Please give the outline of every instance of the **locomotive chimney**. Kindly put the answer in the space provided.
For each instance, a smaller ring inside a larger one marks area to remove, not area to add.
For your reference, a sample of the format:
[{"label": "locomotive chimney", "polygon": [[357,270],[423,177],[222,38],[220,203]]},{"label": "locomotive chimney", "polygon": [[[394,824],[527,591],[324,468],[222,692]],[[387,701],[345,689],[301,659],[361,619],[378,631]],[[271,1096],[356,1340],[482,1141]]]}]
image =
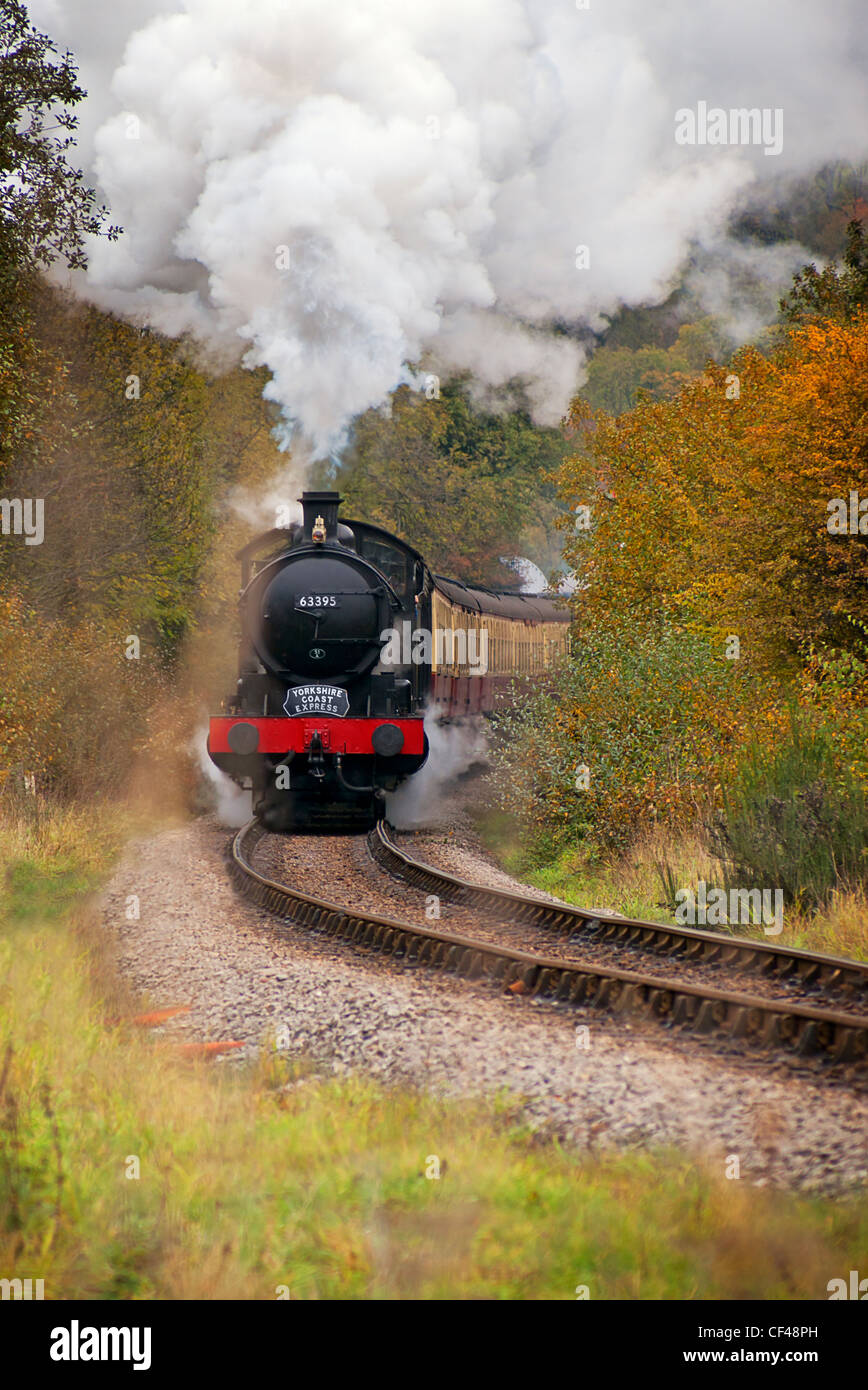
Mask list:
[{"label": "locomotive chimney", "polygon": [[[300,499],[303,510],[303,537],[305,542],[320,541],[338,543],[338,511],[342,498],[338,492],[328,491],[305,491]],[[325,532],[324,538],[322,534],[323,527]]]}]

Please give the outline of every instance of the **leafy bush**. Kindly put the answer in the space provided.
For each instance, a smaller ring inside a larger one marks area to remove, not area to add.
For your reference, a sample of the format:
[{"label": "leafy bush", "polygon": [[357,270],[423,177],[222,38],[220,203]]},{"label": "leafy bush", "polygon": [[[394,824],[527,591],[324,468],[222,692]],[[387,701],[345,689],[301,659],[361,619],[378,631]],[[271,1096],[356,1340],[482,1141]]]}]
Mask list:
[{"label": "leafy bush", "polygon": [[[748,687],[737,662],[730,662],[705,639],[664,621],[639,623],[622,617],[609,626],[589,630],[548,689],[540,686],[496,719],[494,786],[499,803],[521,817],[550,848],[583,839],[604,848],[622,848],[647,822],[675,826],[706,812],[720,778],[720,766],[749,719]],[[584,764],[588,770],[588,789],[577,787],[577,769]]]},{"label": "leafy bush", "polygon": [[[754,741],[746,748],[731,786],[724,792],[722,816],[710,832],[715,851],[724,861],[727,886],[765,886],[783,889],[786,900],[815,906],[827,903],[834,889],[855,887],[868,881],[868,787],[857,762],[851,761],[854,726],[852,719],[845,730],[830,720],[812,725],[809,715],[792,711],[789,731],[772,750]],[[862,747],[867,726],[864,715],[860,721]]]},{"label": "leafy bush", "polygon": [[39,792],[50,789],[63,795],[92,796],[98,792],[116,790],[127,785],[132,758],[149,742],[149,711],[167,688],[167,677],[152,647],[144,646],[140,660],[126,660],[125,629],[83,620],[72,622],[46,620],[33,610],[14,588],[0,592],[0,784],[35,775]]},{"label": "leafy bush", "polygon": [[503,584],[507,575],[499,559],[503,555],[525,555],[544,568],[553,568],[560,560],[552,523],[556,512],[552,487],[546,476],[562,462],[565,445],[561,431],[534,427],[526,413],[518,409],[493,414],[473,406],[464,382],[453,382],[432,400],[402,385],[392,394],[388,414],[372,409],[358,419],[337,475],[331,462],[316,469],[311,481],[319,486],[338,486],[345,499],[344,513],[384,526],[417,546],[433,569],[475,583]]}]

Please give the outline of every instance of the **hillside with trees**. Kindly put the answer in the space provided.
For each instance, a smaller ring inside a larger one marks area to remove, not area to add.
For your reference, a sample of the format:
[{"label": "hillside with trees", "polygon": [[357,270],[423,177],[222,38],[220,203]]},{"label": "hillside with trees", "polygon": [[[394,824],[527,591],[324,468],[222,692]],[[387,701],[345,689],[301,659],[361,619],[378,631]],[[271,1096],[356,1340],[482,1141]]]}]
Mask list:
[{"label": "hillside with trees", "polygon": [[438,388],[434,397],[401,386],[393,395],[387,412],[369,411],[358,420],[339,469],[320,469],[318,482],[338,486],[346,500],[345,512],[389,528],[418,548],[436,571],[468,581],[511,588],[517,581],[500,561],[503,556],[526,555],[546,571],[557,563],[559,547],[553,523],[558,511],[551,476],[564,458],[565,441],[561,430],[535,428],[526,413],[514,411],[497,415],[477,410],[468,397],[467,384],[459,381]]},{"label": "hillside with trees", "polygon": [[[497,796],[533,830],[539,863],[563,862],[566,880],[590,855],[641,855],[642,840],[658,832],[658,861],[684,836],[698,837],[708,875],[734,883],[781,883],[795,908],[825,905],[850,892],[851,952],[868,948],[864,895],[868,868],[868,253],[862,226],[853,221],[840,265],[804,268],[782,303],[782,325],[768,351],[746,346],[721,365],[712,363],[667,400],[645,399],[615,417],[577,397],[570,418],[572,452],[558,473],[567,561],[580,578],[573,657],[555,683],[503,720]],[[664,864],[663,887],[679,881]]]},{"label": "hillside with trees", "polygon": [[[556,850],[567,843],[621,849],[639,827],[717,823],[749,759],[769,757],[780,739],[795,748],[803,724],[825,742],[822,803],[834,821],[858,803],[864,770],[866,535],[828,527],[832,499],[849,504],[865,478],[868,263],[860,220],[866,169],[841,164],[741,217],[739,234],[764,245],[795,236],[843,252],[841,263],[803,269],[783,303],[776,334],[737,352],[716,320],[696,313],[682,287],[661,306],[622,310],[598,344],[563,431],[537,429],[523,410],[479,411],[468,380],[394,393],[387,409],[361,416],[341,459],[316,466],[311,482],[340,486],[348,512],[395,530],[421,549],[435,569],[473,582],[515,583],[502,557],[523,553],[548,572],[565,563],[578,577],[576,657],[560,682],[511,717],[503,776],[507,803]],[[44,499],[46,544],[28,547],[16,534],[0,537],[0,651],[5,675],[0,704],[0,769],[66,795],[118,787],[136,755],[176,751],[198,705],[221,695],[233,665],[235,577],[231,555],[250,532],[229,505],[238,486],[261,492],[284,468],[261,372],[213,373],[192,348],[84,305],[45,278],[48,266],[83,265],[85,235],[120,235],[70,159],[81,90],[72,59],[30,26],[21,4],[4,7],[0,170],[19,174],[0,183],[0,484],[7,497]],[[594,769],[587,795],[576,795],[575,766]],[[782,787],[767,794],[815,799],[816,789]]]},{"label": "hillside with trees", "polygon": [[[117,1352],[128,1317],[98,1310],[101,1301],[179,1305],[179,1359],[222,1346],[203,1319],[228,1301],[408,1299],[648,1301],[683,1300],[694,1329],[697,1300],[816,1300],[854,1279],[868,1240],[854,1014],[836,1031],[836,1060],[766,1050],[743,1008],[716,1054],[702,1035],[710,998],[685,1032],[620,1013],[634,991],[591,977],[547,1006],[553,971],[520,960],[521,977],[477,978],[486,942],[437,954],[469,978],[422,978],[433,957],[406,944],[391,912],[438,925],[440,897],[355,880],[363,838],[330,861],[309,843],[265,843],[258,867],[336,903],[316,931],[235,897],[202,731],[237,677],[238,549],[305,485],[340,488],[345,512],[398,532],[441,573],[498,586],[518,583],[503,559],[519,555],[572,580],[572,653],[542,680],[523,681],[487,730],[492,759],[483,777],[463,721],[431,732],[433,783],[410,784],[432,816],[434,853],[491,871],[454,814],[456,786],[478,834],[509,871],[584,907],[591,939],[608,910],[671,923],[676,890],[698,883],[781,888],[786,908],[780,944],[868,959],[868,166],[833,163],[811,179],[766,181],[732,221],[742,249],[798,240],[826,264],[804,266],[756,342],[740,346],[691,294],[695,261],[660,305],[621,306],[601,333],[557,323],[588,350],[588,375],[558,430],[534,426],[518,381],[482,410],[470,378],[399,389],[355,421],[342,456],[300,467],[262,371],[220,370],[196,346],[103,311],[77,294],[89,238],[123,236],[76,164],[77,113],[85,96],[74,60],[31,24],[20,0],[0,0],[0,900],[0,1269],[3,1297],[93,1301]],[[334,933],[382,891],[392,926],[344,947]],[[20,525],[25,498],[44,507],[44,534],[31,546]],[[663,1016],[675,997],[659,973],[641,992]],[[648,190],[629,184],[640,252]],[[668,1356],[739,1357],[727,1348],[684,1354],[679,1338],[663,1339]],[[191,46],[196,84],[220,66]],[[494,107],[486,138],[499,147],[506,122]],[[858,1009],[846,967],[836,1000]],[[847,1353],[841,1336],[803,1357]],[[813,975],[761,983],[811,990]],[[544,926],[514,922],[535,950]],[[22,1316],[24,1354],[44,1358]],[[230,22],[253,26],[252,11],[223,7]],[[348,5],[353,40],[371,17]],[[390,47],[375,5],[375,51]],[[680,971],[685,957],[660,956],[659,971]],[[113,17],[82,5],[97,31]],[[758,920],[730,925],[763,940]],[[533,84],[544,117],[549,79]],[[620,88],[647,77],[635,61]],[[168,1360],[161,1326],[153,1365]],[[235,105],[217,113],[234,134]],[[438,69],[425,63],[425,101]]]}]

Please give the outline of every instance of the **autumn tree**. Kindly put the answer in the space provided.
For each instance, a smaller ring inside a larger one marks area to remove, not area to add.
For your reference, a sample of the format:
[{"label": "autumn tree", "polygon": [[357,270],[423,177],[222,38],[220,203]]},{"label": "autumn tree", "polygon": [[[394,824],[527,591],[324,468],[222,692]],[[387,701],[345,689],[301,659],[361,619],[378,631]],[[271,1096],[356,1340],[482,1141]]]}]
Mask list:
[{"label": "autumn tree", "polygon": [[[346,500],[344,512],[386,527],[420,548],[433,568],[466,580],[508,586],[514,579],[499,560],[521,549],[523,536],[545,513],[553,518],[555,510],[545,475],[562,460],[564,444],[560,431],[536,429],[522,411],[497,415],[475,409],[461,383],[443,386],[433,399],[402,386],[393,395],[389,412],[369,411],[360,418],[340,470],[320,477],[339,487]],[[548,563],[549,554],[541,554],[537,563]]]},{"label": "autumn tree", "polygon": [[592,407],[616,415],[635,406],[640,391],[656,401],[675,395],[689,380],[702,372],[708,360],[724,360],[733,347],[722,327],[711,317],[680,325],[674,341],[667,347],[656,344],[646,344],[635,348],[605,343],[594,352],[588,365],[587,381],[581,393]]},{"label": "autumn tree", "polygon": [[723,850],[734,883],[781,882],[791,897],[819,900],[835,888],[864,881],[868,635],[868,312],[860,305],[861,236],[854,230],[847,268],[824,282],[825,290],[765,354],[746,346],[723,366],[711,362],[670,399],[645,398],[616,416],[576,398],[569,421],[571,453],[559,471],[566,558],[578,578],[572,657],[523,706],[502,716],[495,777],[496,801],[520,814],[538,851],[549,857],[568,844],[620,850],[654,826],[699,831],[713,857]]},{"label": "autumn tree", "polygon": [[561,471],[561,491],[571,508],[582,507],[566,545],[566,557],[586,583],[581,605],[586,622],[603,621],[613,612],[659,613],[712,635],[722,647],[729,635],[739,636],[741,655],[763,667],[793,658],[809,643],[849,646],[868,613],[868,515],[839,530],[830,525],[839,508],[864,492],[868,454],[868,317],[860,309],[849,321],[817,320],[792,329],[782,349],[768,357],[746,347],[725,367],[711,367],[669,402],[645,402],[616,419],[575,403],[572,426],[579,448]]},{"label": "autumn tree", "polygon": [[[176,652],[204,600],[211,604],[213,594],[200,595],[201,571],[218,526],[223,498],[242,477],[263,485],[284,461],[273,434],[273,409],[262,397],[266,373],[237,369],[212,379],[204,370],[191,345],[170,340],[98,310],[43,284],[34,296],[34,333],[43,357],[64,362],[63,390],[40,404],[39,433],[50,437],[51,448],[20,450],[13,479],[18,495],[45,498],[47,544],[31,548],[9,541],[7,573],[26,586],[29,599],[47,619],[118,616],[134,631],[148,634],[168,657]],[[237,565],[225,587],[236,598]]]},{"label": "autumn tree", "polygon": [[[35,342],[45,360],[64,360],[63,388],[39,401],[37,431],[51,439],[50,448],[26,447],[14,462],[15,495],[45,498],[45,543],[26,548],[17,537],[0,538],[0,771],[15,767],[39,774],[40,785],[70,795],[115,785],[140,749],[166,753],[189,737],[202,702],[214,703],[229,687],[235,671],[238,567],[233,554],[248,533],[227,500],[236,486],[259,488],[285,463],[273,436],[272,407],[261,398],[266,374],[237,369],[215,379],[207,376],[187,346],[126,323],[41,283],[33,310]],[[153,734],[148,721],[156,700],[172,725]],[[140,644],[136,659],[126,659],[129,634]]]}]

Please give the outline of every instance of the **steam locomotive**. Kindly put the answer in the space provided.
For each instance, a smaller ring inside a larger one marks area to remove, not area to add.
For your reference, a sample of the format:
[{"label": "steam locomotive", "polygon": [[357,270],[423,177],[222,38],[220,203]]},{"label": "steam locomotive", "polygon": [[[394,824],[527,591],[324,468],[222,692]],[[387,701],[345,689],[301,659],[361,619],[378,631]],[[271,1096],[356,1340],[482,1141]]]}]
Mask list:
[{"label": "steam locomotive", "polygon": [[303,521],[259,535],[238,553],[241,569],[239,676],[235,692],[210,722],[208,752],[214,763],[241,785],[252,787],[254,812],[270,830],[340,828],[370,824],[384,812],[385,794],[418,771],[429,756],[424,713],[451,720],[491,711],[517,676],[536,677],[552,666],[568,645],[569,614],[555,599],[475,588],[433,574],[418,551],[387,531],[369,523],[339,520],[340,495],[318,490],[302,495]]}]

